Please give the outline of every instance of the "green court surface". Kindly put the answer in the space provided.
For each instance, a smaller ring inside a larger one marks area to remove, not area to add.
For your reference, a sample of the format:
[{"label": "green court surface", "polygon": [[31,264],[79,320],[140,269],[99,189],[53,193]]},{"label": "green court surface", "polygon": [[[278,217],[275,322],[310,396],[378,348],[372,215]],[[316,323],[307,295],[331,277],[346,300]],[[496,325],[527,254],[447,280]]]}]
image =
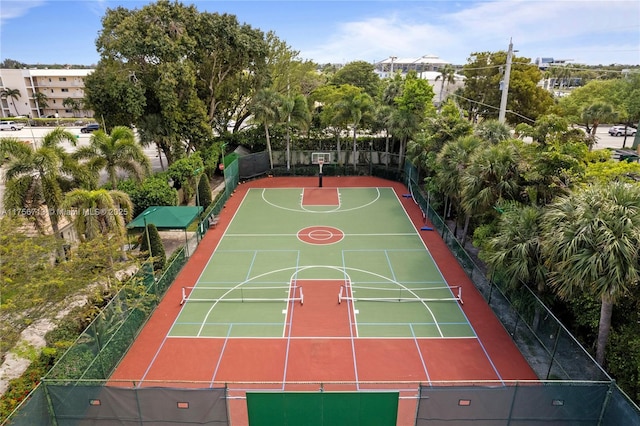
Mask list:
[{"label": "green court surface", "polygon": [[355,338],[419,338],[476,337],[474,332],[461,309],[455,282],[449,287],[420,237],[420,232],[409,219],[396,193],[390,188],[323,188],[321,194],[328,195],[329,203],[308,203],[303,193],[309,189],[282,189],[250,189],[232,220],[194,288],[184,290],[185,297],[182,309],[170,332],[170,337],[263,337],[268,338],[305,337],[291,335],[291,323],[296,321],[296,314],[313,305],[310,297],[304,297],[305,286],[320,286],[329,281],[340,283],[325,290],[331,292],[332,308],[338,303],[349,314],[344,317]]}]

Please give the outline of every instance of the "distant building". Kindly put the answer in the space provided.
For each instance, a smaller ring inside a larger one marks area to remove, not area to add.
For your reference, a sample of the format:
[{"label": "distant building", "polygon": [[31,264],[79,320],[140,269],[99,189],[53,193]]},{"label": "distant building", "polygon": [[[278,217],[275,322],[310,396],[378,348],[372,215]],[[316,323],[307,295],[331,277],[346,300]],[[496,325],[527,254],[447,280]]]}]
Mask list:
[{"label": "distant building", "polygon": [[434,55],[424,55],[417,58],[400,58],[392,56],[384,60],[374,64],[374,71],[382,78],[390,77],[399,72],[404,76],[410,71],[415,71],[419,78],[427,80],[433,87],[435,93],[434,102],[437,105],[458,88],[464,86],[465,76],[458,74],[454,75],[454,82],[450,83],[444,82],[443,88],[441,70],[450,63]]},{"label": "distant building", "polygon": [[[84,83],[86,76],[94,71],[91,69],[0,69],[0,90],[9,89],[19,90],[20,96],[16,98],[0,99],[0,113],[1,117],[20,116],[26,116],[35,118],[58,117],[62,118],[81,117],[92,117],[94,112],[83,109]],[[74,99],[75,107],[65,106],[65,99]],[[45,98],[46,105],[41,105],[38,101],[39,97]]]},{"label": "distant building", "polygon": [[535,63],[539,69],[544,71],[551,67],[556,66],[564,66],[569,62],[574,60],[572,59],[555,59],[551,57],[540,57],[535,59]]},{"label": "distant building", "polygon": [[410,71],[415,71],[419,74],[425,71],[437,71],[449,63],[434,55],[424,55],[417,58],[400,58],[392,56],[381,61],[374,63],[375,71],[381,78],[385,78],[390,77],[397,72],[401,72],[402,75],[406,75]]}]

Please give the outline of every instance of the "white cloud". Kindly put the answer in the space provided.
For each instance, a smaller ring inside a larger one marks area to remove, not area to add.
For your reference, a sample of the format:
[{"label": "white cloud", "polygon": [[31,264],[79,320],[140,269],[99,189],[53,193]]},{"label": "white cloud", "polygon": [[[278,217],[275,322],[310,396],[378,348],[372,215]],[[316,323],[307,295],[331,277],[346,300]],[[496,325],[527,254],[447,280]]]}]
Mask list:
[{"label": "white cloud", "polygon": [[615,1],[546,1],[531,1],[464,2],[456,5],[457,10],[448,12],[438,11],[433,7],[433,2],[403,2],[393,14],[340,23],[329,37],[313,48],[301,49],[301,56],[312,59],[319,63],[348,61],[359,59],[371,62],[393,56],[414,58],[431,52],[452,63],[465,63],[469,55],[474,52],[506,50],[511,38],[519,56],[531,57],[548,56],[567,59],[589,64],[608,64],[613,63],[640,64],[640,4],[637,0]]},{"label": "white cloud", "polygon": [[7,21],[12,19],[21,17],[27,14],[30,9],[41,6],[45,1],[36,0],[26,1],[13,1],[11,0],[7,1],[3,0],[0,9],[0,24],[3,24]]}]

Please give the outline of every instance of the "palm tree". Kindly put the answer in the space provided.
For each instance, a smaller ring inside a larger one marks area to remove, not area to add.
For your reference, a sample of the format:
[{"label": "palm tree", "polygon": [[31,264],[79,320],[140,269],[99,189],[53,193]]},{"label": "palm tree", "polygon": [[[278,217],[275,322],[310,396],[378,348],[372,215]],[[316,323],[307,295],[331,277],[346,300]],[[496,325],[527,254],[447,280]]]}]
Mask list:
[{"label": "palm tree", "polygon": [[101,130],[94,132],[91,137],[89,146],[80,147],[74,154],[74,158],[81,160],[86,160],[86,165],[93,174],[96,182],[99,178],[100,170],[106,170],[111,188],[116,189],[118,180],[118,171],[122,170],[129,176],[139,181],[149,174],[151,169],[149,160],[144,153],[140,145],[136,142],[132,130],[124,126],[117,126],[108,134]]},{"label": "palm tree", "polygon": [[131,220],[133,212],[133,205],[128,195],[122,191],[101,189],[97,190],[74,189],[65,195],[62,205],[64,212],[70,212],[76,231],[87,240],[91,240],[101,236],[113,235],[123,241],[126,234],[125,221]]},{"label": "palm tree", "polygon": [[406,109],[395,109],[392,114],[390,120],[390,126],[393,136],[399,139],[400,142],[398,158],[398,169],[402,169],[407,144],[411,137],[419,130],[420,124],[420,117],[413,112]]},{"label": "palm tree", "polygon": [[445,203],[443,216],[446,220],[453,204],[458,208],[461,197],[461,178],[464,172],[469,166],[470,158],[477,148],[482,145],[482,140],[475,136],[470,135],[458,138],[445,144],[442,149],[438,154],[436,163],[438,168],[435,175],[435,182],[438,188],[445,197]]},{"label": "palm tree", "polygon": [[385,166],[388,167],[389,163],[390,137],[391,133],[390,130],[390,126],[393,109],[391,105],[383,104],[378,104],[374,111],[374,115],[375,119],[373,121],[375,127],[374,127],[373,131],[384,131],[385,135]]},{"label": "palm tree", "polygon": [[519,173],[518,168],[520,155],[516,146],[508,141],[496,145],[492,145],[476,151],[470,161],[470,166],[466,169],[461,177],[461,190],[462,196],[461,205],[466,215],[466,219],[462,242],[464,246],[468,229],[469,219],[473,216],[484,214],[493,210],[497,203],[507,200],[517,200],[521,193],[521,187],[519,183]]},{"label": "palm tree", "polygon": [[279,108],[282,102],[282,98],[278,93],[269,88],[264,88],[258,92],[254,98],[251,108],[255,121],[262,124],[265,131],[267,147],[271,169],[273,169],[273,157],[269,132],[269,127],[279,121]]},{"label": "palm tree", "polygon": [[349,123],[353,131],[353,161],[354,171],[357,167],[357,133],[360,125],[364,118],[368,117],[373,110],[373,102],[371,97],[367,93],[360,90],[356,91],[348,90],[345,97],[338,101],[335,106],[337,115]]},{"label": "palm tree", "polygon": [[[4,205],[6,209],[18,211],[24,209],[31,212],[39,212],[42,205],[46,206],[53,234],[59,238],[59,219],[58,215],[62,202],[64,190],[86,183],[90,179],[87,171],[70,156],[61,145],[64,141],[76,146],[76,136],[62,128],[57,128],[43,136],[41,146],[36,150],[16,139],[2,139],[0,143],[0,153],[8,157],[5,175],[6,187],[4,197]],[[30,217],[41,232],[45,234],[45,224],[37,213],[34,217]]]},{"label": "palm tree", "polygon": [[448,85],[455,83],[456,81],[455,73],[455,69],[450,64],[446,64],[440,71],[440,75],[436,76],[435,80],[441,80],[441,85],[439,97],[439,108],[442,106],[443,95],[445,87],[445,82],[448,90]]},{"label": "palm tree", "polygon": [[286,119],[286,156],[287,170],[290,170],[290,140],[291,126],[293,125],[300,128],[305,129],[310,125],[311,116],[306,99],[303,94],[296,94],[294,97],[283,97],[281,102],[279,116]]},{"label": "palm tree", "polygon": [[596,184],[562,197],[549,206],[544,218],[544,252],[551,271],[549,284],[561,298],[569,299],[577,292],[584,291],[594,295],[600,299],[601,305],[595,360],[602,366],[605,359],[605,351],[611,326],[613,307],[640,279],[638,260],[640,253],[640,186],[619,182]]},{"label": "palm tree", "polygon": [[[492,275],[497,272],[509,287],[516,289],[523,284],[533,289],[539,297],[543,298],[549,271],[544,260],[542,245],[542,208],[535,206],[525,205],[515,202],[507,202],[500,206],[501,215],[494,235],[483,248],[483,258],[489,266]],[[532,326],[534,330],[538,329],[542,312],[540,306],[536,303]]]},{"label": "palm tree", "polygon": [[474,133],[483,139],[489,142],[494,145],[501,141],[509,139],[511,137],[510,128],[506,124],[502,123],[497,120],[492,119],[484,121],[476,126]]},{"label": "palm tree", "polygon": [[6,88],[1,91],[0,92],[0,98],[10,100],[13,105],[16,116],[18,113],[17,109],[15,105],[15,101],[19,99],[21,96],[20,90],[18,89],[17,89]]},{"label": "palm tree", "polygon": [[507,280],[507,284],[514,288],[523,283],[534,288],[539,295],[543,293],[548,275],[548,269],[543,259],[542,248],[542,208],[510,202],[501,206],[500,210],[503,212],[498,223],[497,231],[483,249],[485,253],[484,258],[492,271],[501,271],[501,275]]},{"label": "palm tree", "polygon": [[598,127],[601,122],[608,122],[617,118],[617,114],[611,105],[603,102],[596,102],[583,109],[581,113],[581,118],[585,125],[587,132],[589,135],[589,150],[592,150],[594,144],[597,142],[596,137],[596,132]]},{"label": "palm tree", "polygon": [[69,97],[63,100],[63,106],[66,108],[72,109],[75,118],[77,112],[80,110],[81,102],[77,99]]},{"label": "palm tree", "polygon": [[34,95],[34,98],[39,115],[40,115],[44,114],[44,110],[49,107],[48,102],[48,97],[44,92],[36,91]]}]

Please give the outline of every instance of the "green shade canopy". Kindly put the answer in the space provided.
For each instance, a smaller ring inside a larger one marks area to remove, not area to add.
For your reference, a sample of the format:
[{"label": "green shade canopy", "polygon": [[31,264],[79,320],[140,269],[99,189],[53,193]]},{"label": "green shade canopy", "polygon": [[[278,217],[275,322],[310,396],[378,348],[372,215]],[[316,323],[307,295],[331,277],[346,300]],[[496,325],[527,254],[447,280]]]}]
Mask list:
[{"label": "green shade canopy", "polygon": [[186,229],[198,216],[203,210],[203,206],[150,206],[127,225],[127,229],[144,229],[146,224],[154,224],[159,230],[178,229]]}]

